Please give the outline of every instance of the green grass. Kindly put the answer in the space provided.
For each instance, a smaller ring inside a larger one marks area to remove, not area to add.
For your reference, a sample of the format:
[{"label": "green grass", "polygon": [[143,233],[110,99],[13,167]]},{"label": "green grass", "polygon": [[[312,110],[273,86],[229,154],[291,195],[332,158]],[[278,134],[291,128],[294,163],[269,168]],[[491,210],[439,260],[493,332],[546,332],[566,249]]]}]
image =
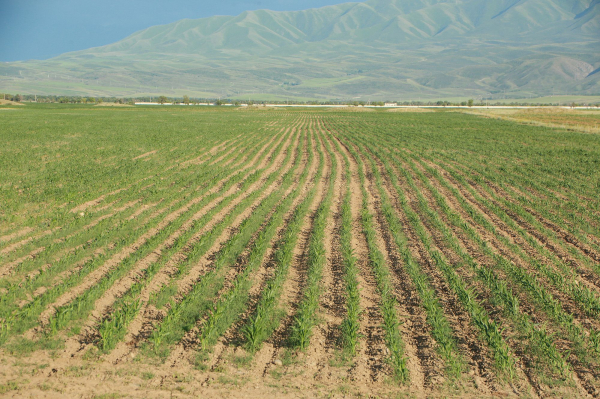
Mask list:
[{"label": "green grass", "polygon": [[[600,198],[600,136],[443,111],[430,113],[350,112],[316,109],[291,109],[250,112],[214,107],[143,107],[121,108],[31,104],[2,114],[0,161],[0,279],[0,348],[6,356],[33,357],[43,350],[54,359],[69,355],[77,341],[89,343],[78,356],[91,361],[64,370],[72,378],[87,378],[115,347],[126,347],[125,337],[140,319],[146,321],[130,361],[142,364],[135,375],[149,381],[162,374],[163,361],[179,344],[194,363],[195,373],[220,372],[223,385],[242,386],[245,379],[232,380],[227,363],[239,368],[265,367],[266,374],[286,382],[319,347],[318,365],[335,368],[343,391],[355,367],[366,367],[400,393],[419,378],[411,364],[442,378],[457,392],[482,381],[484,373],[503,389],[511,384],[521,394],[530,385],[576,394],[580,388],[599,389],[600,319]],[[0,387],[4,395],[26,388],[28,382],[8,378]],[[325,273],[339,273],[335,294],[323,278]],[[315,331],[326,327],[325,342],[315,342]],[[369,298],[376,306],[365,308],[365,284],[369,284]],[[380,332],[375,348],[370,340],[371,327]],[[91,200],[82,215],[70,210]],[[332,263],[324,254],[331,243]],[[334,294],[340,301],[325,307]],[[381,326],[364,324],[379,318]],[[91,275],[96,283],[85,285]]]}]

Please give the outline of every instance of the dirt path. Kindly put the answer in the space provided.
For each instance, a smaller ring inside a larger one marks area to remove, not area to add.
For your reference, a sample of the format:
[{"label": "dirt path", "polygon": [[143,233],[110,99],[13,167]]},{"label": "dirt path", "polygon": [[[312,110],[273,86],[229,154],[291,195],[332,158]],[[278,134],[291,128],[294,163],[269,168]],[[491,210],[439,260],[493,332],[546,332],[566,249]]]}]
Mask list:
[{"label": "dirt path", "polygon": [[0,236],[0,243],[4,243],[23,236],[34,231],[31,227],[27,227],[19,230],[13,233]]}]

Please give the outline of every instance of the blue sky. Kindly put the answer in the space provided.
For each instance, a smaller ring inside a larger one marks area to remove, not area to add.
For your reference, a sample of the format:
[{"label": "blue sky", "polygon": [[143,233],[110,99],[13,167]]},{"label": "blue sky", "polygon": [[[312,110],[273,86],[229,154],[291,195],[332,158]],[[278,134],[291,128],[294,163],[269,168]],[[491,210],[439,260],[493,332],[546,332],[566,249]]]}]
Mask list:
[{"label": "blue sky", "polygon": [[283,11],[290,10],[300,10],[347,2],[351,0],[112,0],[0,0],[0,61],[12,61],[34,59],[46,59],[70,51],[74,51],[116,42],[134,32],[154,25],[170,23],[185,18],[201,18],[216,15],[236,15],[246,10],[267,9]]}]

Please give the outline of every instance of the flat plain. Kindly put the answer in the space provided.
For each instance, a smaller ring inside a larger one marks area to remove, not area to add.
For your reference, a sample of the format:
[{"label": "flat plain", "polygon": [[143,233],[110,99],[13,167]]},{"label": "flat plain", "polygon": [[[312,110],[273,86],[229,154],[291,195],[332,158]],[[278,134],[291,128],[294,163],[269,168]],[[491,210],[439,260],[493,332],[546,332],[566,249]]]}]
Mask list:
[{"label": "flat plain", "polygon": [[600,397],[600,136],[578,126],[597,122],[596,114],[525,115],[518,118],[566,125],[569,130],[448,111],[416,112],[198,107],[107,107],[27,104],[0,115],[0,395],[8,397],[376,397]]}]

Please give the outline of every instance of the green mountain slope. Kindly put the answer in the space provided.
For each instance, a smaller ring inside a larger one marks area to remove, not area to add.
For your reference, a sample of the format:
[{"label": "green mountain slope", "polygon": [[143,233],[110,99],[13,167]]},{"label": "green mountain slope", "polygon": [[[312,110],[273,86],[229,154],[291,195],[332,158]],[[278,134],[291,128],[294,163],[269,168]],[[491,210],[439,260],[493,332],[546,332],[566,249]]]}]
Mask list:
[{"label": "green mountain slope", "polygon": [[234,16],[220,16],[196,20],[183,20],[170,24],[148,28],[111,45],[65,54],[49,60],[11,63],[0,63],[0,89],[20,92],[113,95],[169,94],[248,98],[263,95],[278,97],[360,99],[516,96],[564,94],[600,94],[600,73],[594,73],[600,66],[600,0],[370,0],[360,3],[353,3],[295,12],[253,11]]}]

